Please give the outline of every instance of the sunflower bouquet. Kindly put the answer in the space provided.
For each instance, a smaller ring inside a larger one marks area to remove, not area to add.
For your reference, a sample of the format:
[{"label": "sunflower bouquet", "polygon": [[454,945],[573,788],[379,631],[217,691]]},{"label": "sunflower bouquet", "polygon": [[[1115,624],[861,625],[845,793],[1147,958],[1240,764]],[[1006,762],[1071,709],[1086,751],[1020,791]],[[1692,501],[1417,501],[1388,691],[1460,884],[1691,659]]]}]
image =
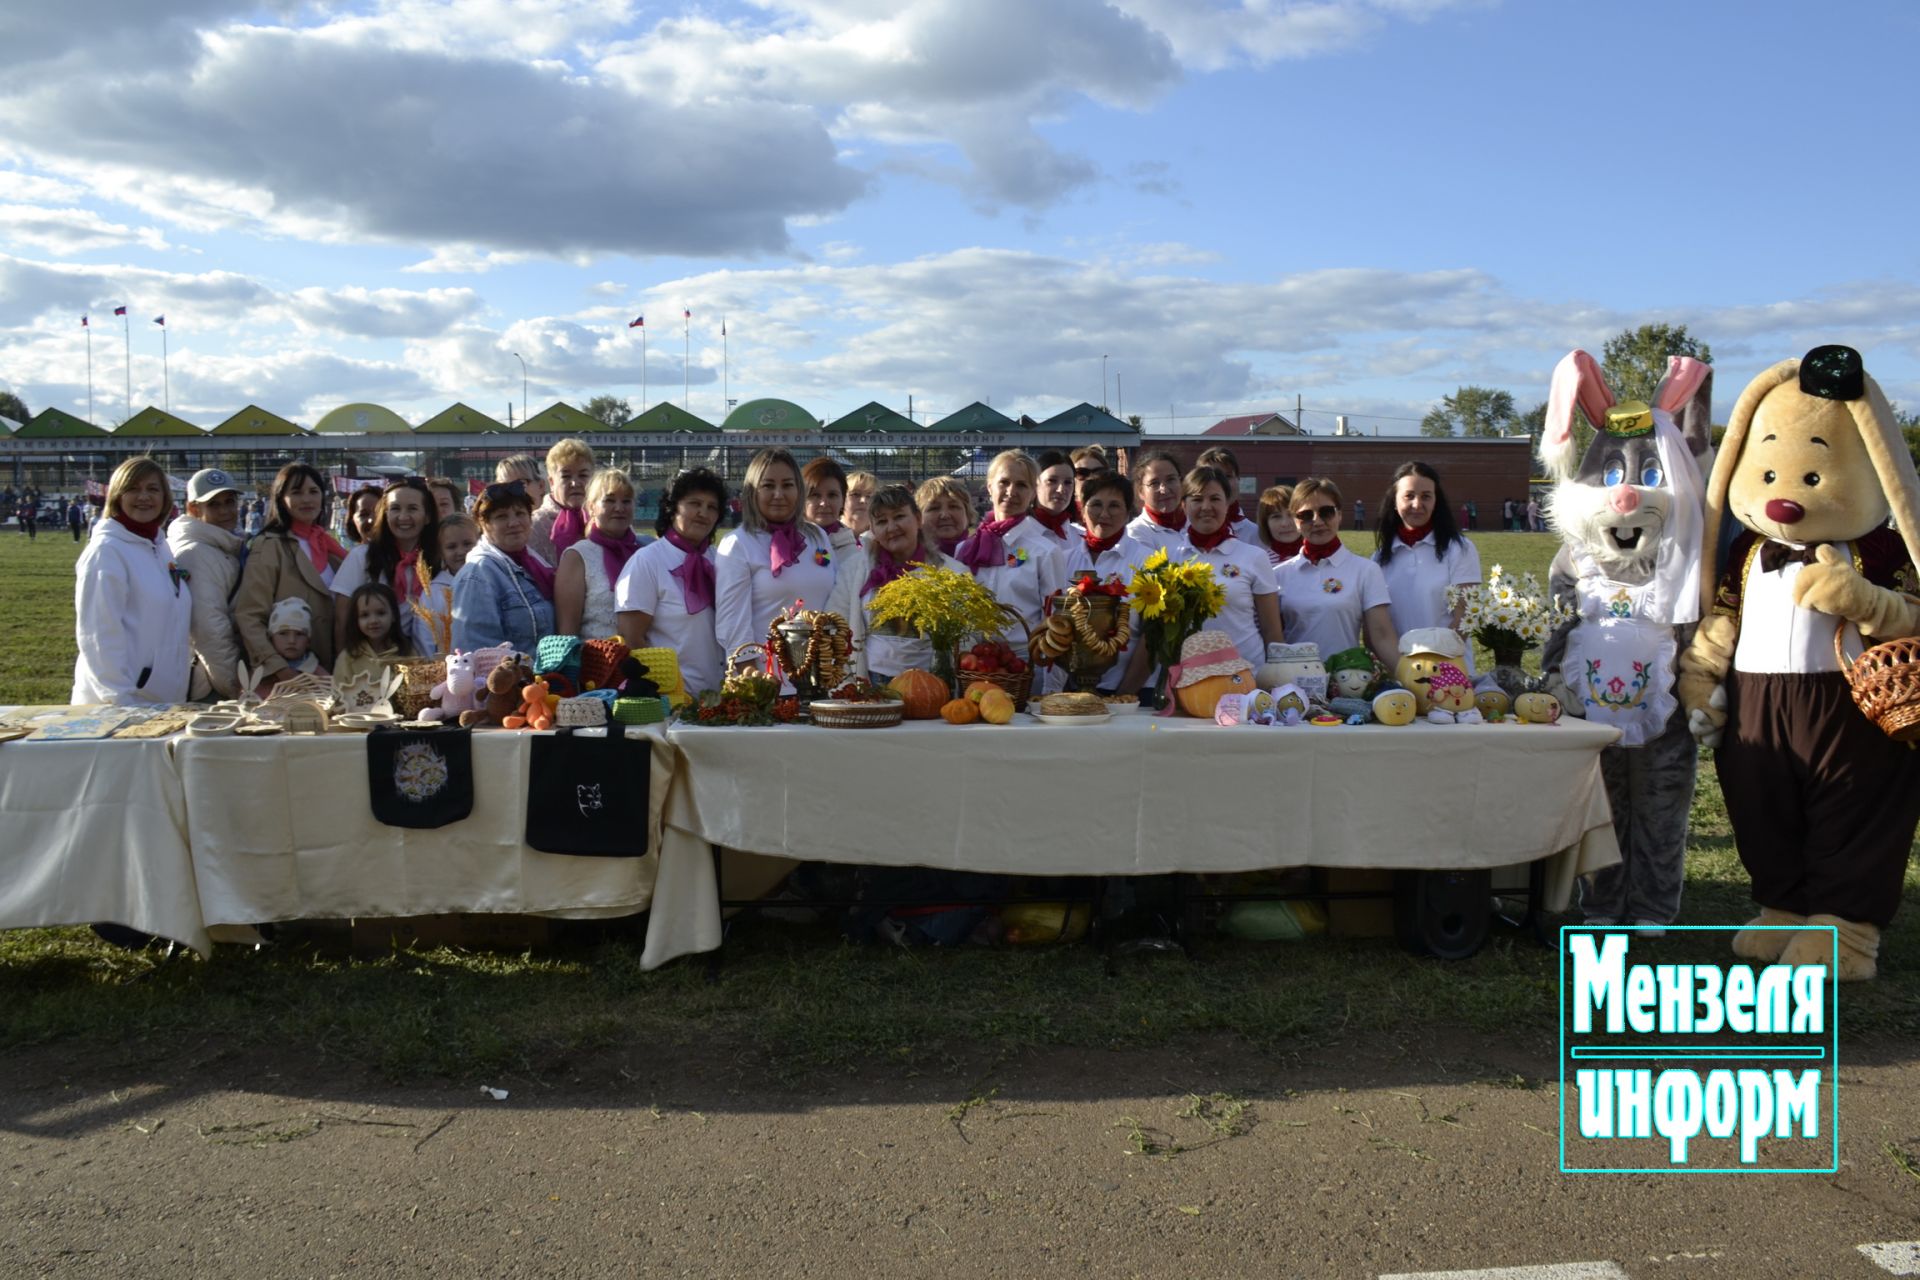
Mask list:
[{"label": "sunflower bouquet", "polygon": [[1164,670],[1179,660],[1182,644],[1225,607],[1225,593],[1207,562],[1195,560],[1172,564],[1164,547],[1152,553],[1135,573],[1129,587],[1134,610],[1142,620],[1142,639],[1149,654]]}]

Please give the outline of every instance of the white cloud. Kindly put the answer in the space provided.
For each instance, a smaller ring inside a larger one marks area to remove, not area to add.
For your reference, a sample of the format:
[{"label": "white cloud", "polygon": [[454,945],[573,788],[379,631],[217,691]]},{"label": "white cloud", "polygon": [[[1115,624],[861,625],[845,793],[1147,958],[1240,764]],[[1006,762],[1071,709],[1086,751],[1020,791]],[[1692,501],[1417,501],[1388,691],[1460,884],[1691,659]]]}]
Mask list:
[{"label": "white cloud", "polygon": [[81,199],[85,192],[80,186],[54,179],[9,169],[0,171],[0,199],[30,204],[71,204]]},{"label": "white cloud", "polygon": [[298,326],[369,338],[412,338],[434,336],[477,313],[484,304],[472,289],[433,289],[423,292],[353,287],[330,289],[311,287],[297,290],[288,297],[289,314]]},{"label": "white cloud", "polygon": [[412,274],[483,274],[498,267],[513,265],[526,261],[532,255],[485,250],[472,245],[444,245],[434,249],[429,258],[401,267],[402,272]]},{"label": "white cloud", "polygon": [[170,247],[160,230],[149,227],[133,227],[109,221],[95,211],[79,208],[51,208],[22,204],[0,204],[0,244],[35,249],[65,255],[132,244],[160,252]]}]

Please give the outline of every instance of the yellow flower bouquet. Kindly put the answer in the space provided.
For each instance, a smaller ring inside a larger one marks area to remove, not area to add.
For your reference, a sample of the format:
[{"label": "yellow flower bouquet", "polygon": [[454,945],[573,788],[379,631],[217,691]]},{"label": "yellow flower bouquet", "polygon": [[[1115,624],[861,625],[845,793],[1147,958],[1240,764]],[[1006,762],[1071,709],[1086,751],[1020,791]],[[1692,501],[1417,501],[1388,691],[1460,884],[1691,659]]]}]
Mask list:
[{"label": "yellow flower bouquet", "polygon": [[951,666],[956,648],[969,636],[994,637],[1004,630],[1006,614],[989,589],[969,574],[930,565],[918,565],[876,590],[867,605],[870,624],[877,626],[891,622],[901,622],[932,642],[938,665],[948,669],[935,673],[951,679]]},{"label": "yellow flower bouquet", "polygon": [[1225,594],[1208,563],[1196,560],[1172,563],[1164,547],[1150,555],[1133,577],[1129,587],[1134,609],[1142,621],[1142,639],[1149,654],[1163,670],[1178,661],[1184,641],[1225,608]]}]

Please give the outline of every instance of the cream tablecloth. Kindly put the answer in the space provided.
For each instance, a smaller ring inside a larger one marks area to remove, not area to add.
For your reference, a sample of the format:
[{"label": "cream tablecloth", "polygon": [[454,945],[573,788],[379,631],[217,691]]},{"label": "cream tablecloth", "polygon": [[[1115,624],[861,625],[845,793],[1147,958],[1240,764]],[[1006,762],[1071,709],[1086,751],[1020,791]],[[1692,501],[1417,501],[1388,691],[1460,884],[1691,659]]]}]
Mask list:
[{"label": "cream tablecloth", "polygon": [[911,723],[887,730],[676,727],[668,732],[683,762],[667,807],[662,859],[643,962],[649,966],[720,945],[720,923],[709,844],[788,858],[1048,875],[1242,871],[1296,865],[1429,869],[1500,867],[1548,859],[1548,907],[1565,909],[1576,877],[1619,860],[1598,754],[1618,733],[1588,724],[1229,729],[1196,720],[1132,715],[1098,726],[1050,726],[1019,718],[1010,726]]},{"label": "cream tablecloth", "polygon": [[[530,734],[492,731],[472,735],[476,799],[469,819],[426,831],[383,825],[371,814],[364,737],[181,738],[175,744],[202,912],[209,925],[320,918],[393,917],[447,913],[526,913],[581,917],[633,914],[649,906],[658,855],[635,858],[575,857],[538,852],[523,843]],[[657,726],[642,731],[655,743],[650,798],[656,830],[675,771],[674,752]]]},{"label": "cream tablecloth", "polygon": [[211,948],[197,897],[182,788],[166,740],[137,741],[13,742],[0,747],[0,929],[114,922],[180,942],[204,954]]}]

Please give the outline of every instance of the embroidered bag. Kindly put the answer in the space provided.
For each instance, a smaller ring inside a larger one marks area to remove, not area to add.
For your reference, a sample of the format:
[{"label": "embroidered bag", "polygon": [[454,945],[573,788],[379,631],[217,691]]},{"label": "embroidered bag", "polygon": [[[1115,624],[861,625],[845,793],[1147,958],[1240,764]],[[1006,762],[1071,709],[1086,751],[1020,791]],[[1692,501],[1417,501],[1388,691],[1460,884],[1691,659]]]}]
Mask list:
[{"label": "embroidered bag", "polygon": [[551,736],[536,736],[531,741],[527,797],[526,844],[543,852],[590,856],[639,857],[649,853],[652,744],[648,738],[627,739],[624,726],[612,726],[601,736],[580,734],[562,727]]},{"label": "embroidered bag", "polygon": [[474,801],[474,783],[471,756],[471,730],[458,727],[418,731],[379,726],[367,735],[368,778],[372,813],[384,825],[431,830],[466,818],[471,814]]}]

